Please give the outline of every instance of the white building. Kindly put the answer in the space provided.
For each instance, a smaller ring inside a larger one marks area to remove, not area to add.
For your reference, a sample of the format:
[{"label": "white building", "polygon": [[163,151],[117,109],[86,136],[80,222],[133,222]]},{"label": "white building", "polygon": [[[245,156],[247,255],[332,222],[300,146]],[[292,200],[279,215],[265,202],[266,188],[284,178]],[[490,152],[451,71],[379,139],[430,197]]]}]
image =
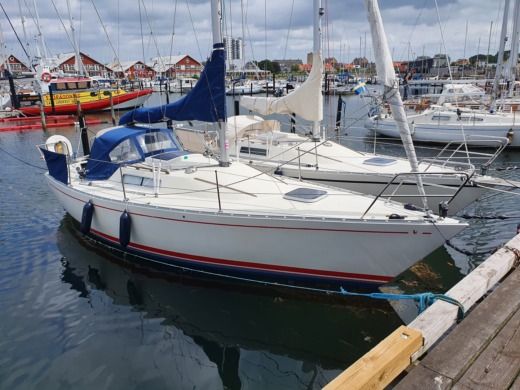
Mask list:
[{"label": "white building", "polygon": [[226,52],[227,60],[228,63],[232,63],[235,60],[243,60],[243,43],[242,38],[233,38],[228,36],[224,36],[223,40]]}]

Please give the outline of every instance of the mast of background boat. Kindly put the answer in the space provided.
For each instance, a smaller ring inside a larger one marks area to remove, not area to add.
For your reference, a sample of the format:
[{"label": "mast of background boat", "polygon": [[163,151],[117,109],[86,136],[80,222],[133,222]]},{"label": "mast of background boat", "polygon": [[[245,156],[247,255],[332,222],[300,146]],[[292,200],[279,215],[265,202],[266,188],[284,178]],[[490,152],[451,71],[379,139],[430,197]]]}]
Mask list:
[{"label": "mast of background boat", "polygon": [[39,53],[40,49],[37,44],[38,57],[39,56],[40,58],[40,64],[43,68],[43,61],[48,59],[48,54],[43,35],[40,26],[40,22],[38,10],[36,3],[36,0],[33,0],[33,5],[35,13],[36,21],[36,26],[38,34],[39,44],[41,47],[42,53]]},{"label": "mast of background boat", "polygon": [[[27,38],[27,33],[25,25],[25,18],[22,11],[21,0],[18,0],[18,4],[20,17],[23,31],[24,39],[24,44],[26,47],[26,53],[30,52],[29,51],[29,46],[30,48],[29,42]],[[29,66],[31,66],[32,60],[32,58],[28,56]]]},{"label": "mast of background boat", "polygon": [[[222,11],[221,0],[211,0],[211,14],[213,45],[214,46],[213,50],[224,50],[223,47],[214,48],[216,44],[222,45],[222,33],[221,29],[222,25]],[[219,165],[225,167],[230,165],[229,156],[228,145],[228,141],[226,135],[226,129],[227,125],[225,120],[219,120],[218,124],[219,128],[220,152],[220,158]]]},{"label": "mast of background boat", "polygon": [[513,27],[511,39],[511,49],[509,61],[509,96],[511,97],[513,93],[516,76],[516,71],[518,60],[519,37],[520,11],[520,0],[515,0],[513,11]]},{"label": "mast of background boat", "polygon": [[[313,20],[313,56],[319,55],[321,59],[321,18],[324,13],[324,10],[321,6],[321,0],[313,0],[313,11],[314,15]],[[319,141],[321,136],[320,121],[313,121],[312,133],[312,137],[314,141]],[[320,93],[322,93],[320,89]]]},{"label": "mast of background boat", "polygon": [[504,11],[502,25],[501,30],[499,51],[498,55],[496,71],[493,87],[491,99],[491,110],[495,112],[496,106],[496,102],[499,92],[499,81],[503,74],[504,68],[504,54],[505,46],[507,39],[507,31],[508,17],[510,5],[510,0],[505,0],[504,7]]},{"label": "mast of background boat", "polygon": [[[419,168],[414,146],[411,136],[408,122],[399,90],[399,85],[395,76],[395,72],[387,41],[377,0],[365,0],[371,32],[378,80],[382,80],[384,87],[384,96],[389,104],[396,124],[399,129],[402,142],[413,173],[419,172]],[[421,176],[417,174],[417,184],[424,208],[428,210],[426,196],[423,185]]]},{"label": "mast of background boat", "polygon": [[86,73],[83,65],[81,59],[80,55],[78,41],[77,43],[75,32],[71,10],[70,4],[70,0],[67,0],[67,6],[70,26],[72,43],[74,47],[75,57],[75,69],[77,73],[78,74],[82,76]]}]

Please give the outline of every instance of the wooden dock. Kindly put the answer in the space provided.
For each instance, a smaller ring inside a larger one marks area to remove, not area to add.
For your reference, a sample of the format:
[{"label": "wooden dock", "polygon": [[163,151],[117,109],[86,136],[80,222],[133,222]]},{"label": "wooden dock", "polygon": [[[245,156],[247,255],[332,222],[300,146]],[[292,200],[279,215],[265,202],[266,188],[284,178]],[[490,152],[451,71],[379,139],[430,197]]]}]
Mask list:
[{"label": "wooden dock", "polygon": [[514,384],[514,388],[520,389],[520,269],[516,269],[459,324],[414,367],[393,389],[400,390],[421,388],[422,390],[431,389],[508,389]]},{"label": "wooden dock", "polygon": [[516,269],[520,259],[520,235],[517,235],[445,294],[460,302],[467,312],[466,317],[457,325],[457,306],[447,302],[437,301],[408,325],[399,328],[326,386],[325,390],[348,389],[382,389],[388,386],[398,390],[417,389],[425,390],[432,389],[520,389],[520,268]]}]

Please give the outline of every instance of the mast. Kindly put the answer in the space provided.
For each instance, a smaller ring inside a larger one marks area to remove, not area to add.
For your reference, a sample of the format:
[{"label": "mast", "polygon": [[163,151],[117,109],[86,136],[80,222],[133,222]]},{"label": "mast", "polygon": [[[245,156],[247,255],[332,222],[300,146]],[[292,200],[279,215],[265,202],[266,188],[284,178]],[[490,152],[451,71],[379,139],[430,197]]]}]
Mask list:
[{"label": "mast", "polygon": [[[371,30],[378,80],[382,80],[384,87],[384,95],[390,106],[395,122],[399,129],[402,142],[413,173],[419,172],[419,168],[413,142],[411,136],[408,121],[404,111],[403,104],[399,90],[399,85],[396,79],[391,56],[378,5],[377,0],[365,0],[365,4],[368,12],[368,18]],[[417,174],[417,183],[420,195],[421,195],[424,209],[428,209],[426,197],[421,176]]]},{"label": "mast", "polygon": [[72,42],[74,47],[75,55],[75,69],[78,74],[83,76],[85,74],[83,65],[81,60],[78,43],[76,39],[75,30],[73,22],[70,4],[70,0],[67,0],[67,6],[70,25],[71,34]]},{"label": "mast", "polygon": [[[43,35],[40,27],[40,23],[38,9],[36,5],[36,0],[33,0],[33,4],[35,12],[36,20],[36,24],[38,35],[39,43],[41,47],[43,57],[46,61],[48,58],[48,54]],[[43,67],[43,60],[44,59],[40,58],[40,63]]]},{"label": "mast", "polygon": [[[18,0],[19,13],[20,15],[23,32],[24,37],[24,41],[23,43],[26,47],[27,49],[27,53],[29,50],[29,43],[27,38],[27,34],[25,24],[25,18],[22,11],[21,0]],[[29,56],[28,59],[29,63],[28,65],[30,66],[32,62],[32,60]]]},{"label": "mast", "polygon": [[[211,0],[211,16],[212,28],[213,46],[213,50],[224,50],[222,38],[222,7],[221,0]],[[219,165],[225,167],[230,165],[229,154],[229,147],[226,132],[227,125],[225,121],[219,120],[218,126],[219,126],[220,155]]]},{"label": "mast", "polygon": [[[321,59],[321,18],[324,14],[324,10],[321,6],[321,0],[313,0],[313,11],[314,15],[313,22],[313,57],[318,55]],[[320,140],[321,135],[320,132],[320,121],[313,121],[312,134],[313,140]],[[320,89],[320,94],[322,93]]]},{"label": "mast", "polygon": [[500,43],[495,76],[493,86],[491,99],[492,99],[491,105],[491,109],[493,112],[496,108],[496,100],[498,96],[499,88],[499,82],[504,70],[504,54],[505,46],[507,39],[507,31],[508,17],[510,6],[510,0],[505,0],[504,7],[504,11],[502,24],[501,28]]},{"label": "mast", "polygon": [[509,61],[509,69],[508,74],[509,82],[509,96],[512,96],[516,75],[516,70],[518,59],[519,32],[520,12],[520,0],[515,0],[513,11],[513,27],[511,43],[511,49]]}]

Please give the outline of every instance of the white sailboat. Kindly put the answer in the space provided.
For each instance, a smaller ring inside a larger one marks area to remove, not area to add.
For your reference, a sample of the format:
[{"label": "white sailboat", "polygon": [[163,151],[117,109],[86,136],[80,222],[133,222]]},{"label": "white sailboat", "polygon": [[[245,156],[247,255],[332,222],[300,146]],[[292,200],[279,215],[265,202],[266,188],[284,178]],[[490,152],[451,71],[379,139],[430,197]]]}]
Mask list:
[{"label": "white sailboat", "polygon": [[[502,186],[507,189],[516,184],[488,176],[479,174],[473,165],[459,160],[439,160],[425,159],[418,162],[413,170],[410,164],[410,159],[406,159],[356,151],[322,136],[319,123],[323,117],[323,104],[321,92],[322,64],[320,48],[319,18],[315,23],[315,46],[313,54],[313,67],[307,80],[296,90],[289,95],[280,98],[252,97],[242,96],[240,100],[241,105],[253,112],[263,115],[278,114],[296,115],[314,123],[311,137],[281,131],[279,122],[251,115],[228,118],[228,135],[231,153],[261,170],[275,172],[285,176],[317,182],[367,194],[392,196],[394,200],[424,207],[418,184],[419,172],[421,175],[427,197],[427,207],[436,211],[442,201],[449,203],[448,214],[453,215],[477,199],[490,187]],[[391,119],[395,137],[401,137],[401,132]],[[408,138],[404,138],[409,149],[412,145]],[[385,85],[390,86],[393,81],[389,79]],[[411,126],[412,138],[415,127]]]},{"label": "white sailboat", "polygon": [[[454,94],[447,105],[443,99],[431,107],[416,115],[409,115],[407,119],[412,132],[412,136],[415,141],[439,143],[462,142],[470,145],[496,147],[502,144],[520,148],[520,124],[515,114],[502,109],[505,107],[511,108],[519,103],[510,97],[514,86],[517,61],[511,60],[518,57],[520,10],[520,0],[515,0],[513,14],[513,25],[510,62],[507,67],[507,77],[510,88],[505,94],[509,94],[509,98],[503,99],[498,99],[499,91],[499,82],[504,68],[503,57],[506,38],[509,7],[509,0],[505,2],[498,60],[495,79],[490,103],[481,97],[482,104],[491,105],[490,110],[476,109],[470,108],[464,100],[465,94]],[[398,137],[397,121],[392,114],[384,110],[371,117],[365,123],[365,127],[387,137]],[[502,111],[496,111],[497,107],[501,107]]]},{"label": "white sailboat", "polygon": [[[375,285],[387,282],[435,249],[466,226],[458,221],[404,208],[400,203],[383,201],[353,193],[270,176],[239,162],[231,162],[227,156],[225,101],[225,59],[220,30],[220,0],[212,0],[214,49],[199,82],[189,94],[172,104],[148,109],[137,109],[120,118],[122,125],[99,132],[96,136],[89,156],[73,160],[70,153],[71,143],[63,137],[49,139],[41,151],[50,170],[46,177],[52,191],[71,216],[81,223],[82,231],[107,244],[153,261],[230,276],[246,275],[259,280],[333,285],[355,283]],[[222,137],[220,162],[200,154],[183,151],[171,131],[149,124],[167,119],[176,120],[200,120],[218,123]],[[139,119],[149,125],[141,126],[135,124]]]}]

